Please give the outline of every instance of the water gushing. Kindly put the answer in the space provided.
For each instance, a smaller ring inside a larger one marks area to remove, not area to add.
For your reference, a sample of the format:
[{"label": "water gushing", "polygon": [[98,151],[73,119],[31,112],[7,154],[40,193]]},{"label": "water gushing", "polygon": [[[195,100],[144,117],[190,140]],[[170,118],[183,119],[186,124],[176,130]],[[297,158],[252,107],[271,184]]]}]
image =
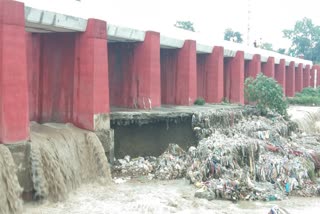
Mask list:
[{"label": "water gushing", "polygon": [[16,173],[16,167],[11,154],[8,148],[4,145],[0,145],[0,214],[19,213],[22,211],[22,201],[20,197],[21,193],[22,193],[22,189],[19,184]]}]

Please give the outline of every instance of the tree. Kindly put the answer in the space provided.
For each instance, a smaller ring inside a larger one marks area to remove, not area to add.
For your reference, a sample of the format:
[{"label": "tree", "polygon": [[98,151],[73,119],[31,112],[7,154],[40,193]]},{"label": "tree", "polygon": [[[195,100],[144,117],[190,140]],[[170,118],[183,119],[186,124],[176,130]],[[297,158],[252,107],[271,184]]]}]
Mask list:
[{"label": "tree", "polygon": [[268,110],[271,110],[279,113],[280,115],[287,116],[287,104],[284,98],[283,89],[273,78],[269,78],[262,74],[259,74],[254,80],[251,76],[245,80],[245,96],[248,101],[255,102],[257,108],[260,112],[263,115],[267,114]]},{"label": "tree", "polygon": [[273,51],[273,45],[270,43],[267,42],[260,45],[262,46],[259,48],[271,51]]},{"label": "tree", "polygon": [[283,30],[284,36],[286,38],[290,39],[292,43],[290,48],[289,49],[289,54],[293,56],[297,56],[301,54],[303,54],[306,60],[307,59],[312,61],[315,63],[320,62],[320,26],[314,25],[311,19],[305,17],[301,20],[297,21],[295,24],[294,29],[289,29]]},{"label": "tree", "polygon": [[276,52],[280,53],[281,54],[285,54],[286,50],[285,48],[279,48]]},{"label": "tree", "polygon": [[229,28],[225,30],[224,35],[224,40],[232,41],[237,43],[241,43],[243,42],[242,35],[240,32],[234,31],[230,28]]},{"label": "tree", "polygon": [[175,25],[174,25],[175,27],[187,30],[194,32],[195,32],[195,30],[192,22],[188,21],[177,21]]}]

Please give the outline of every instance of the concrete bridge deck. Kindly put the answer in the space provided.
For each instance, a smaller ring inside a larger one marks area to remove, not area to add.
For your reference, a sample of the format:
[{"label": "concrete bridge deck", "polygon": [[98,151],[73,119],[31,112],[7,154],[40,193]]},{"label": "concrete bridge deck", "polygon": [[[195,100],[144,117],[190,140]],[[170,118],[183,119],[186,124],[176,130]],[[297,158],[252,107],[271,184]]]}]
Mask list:
[{"label": "concrete bridge deck", "polygon": [[[243,51],[245,60],[252,60],[253,56],[257,54],[261,56],[261,62],[267,62],[269,57],[274,57],[275,64],[280,64],[280,59],[285,59],[287,67],[291,61],[295,62],[296,68],[300,62],[304,67],[307,65],[312,65],[311,61],[296,58],[270,51],[252,47],[227,41],[198,41],[200,37],[195,33],[191,33],[187,32],[184,38],[179,37],[175,38],[160,34],[160,44],[161,48],[182,48],[184,44],[184,40],[193,40],[197,41],[196,47],[197,53],[212,53],[214,46],[224,47],[224,57],[234,57],[237,51]],[[63,14],[47,11],[25,6],[26,31],[31,32],[42,33],[65,32],[85,32],[87,25],[87,20],[79,17],[75,17]],[[141,30],[108,24],[107,28],[108,42],[140,42],[144,41],[146,32]]]},{"label": "concrete bridge deck", "polygon": [[248,77],[255,78],[258,72],[275,79],[283,88],[285,95],[289,97],[307,87],[320,86],[320,75],[317,75],[318,65],[313,65],[311,61],[301,59],[225,41],[212,41],[200,35],[188,32],[174,36],[159,32],[138,30],[110,24],[103,20],[93,19],[86,19],[29,7],[20,2],[11,0],[0,0],[0,143],[12,143],[28,139],[29,135],[29,121],[36,121],[42,123],[49,122],[72,123],[81,128],[95,131],[108,130],[110,126],[110,107],[139,108],[152,108],[154,112],[161,111],[165,112],[176,111],[184,108],[158,107],[171,105],[178,106],[191,106],[198,97],[203,97],[209,104],[220,103],[223,99],[232,103],[244,104],[244,80]]}]

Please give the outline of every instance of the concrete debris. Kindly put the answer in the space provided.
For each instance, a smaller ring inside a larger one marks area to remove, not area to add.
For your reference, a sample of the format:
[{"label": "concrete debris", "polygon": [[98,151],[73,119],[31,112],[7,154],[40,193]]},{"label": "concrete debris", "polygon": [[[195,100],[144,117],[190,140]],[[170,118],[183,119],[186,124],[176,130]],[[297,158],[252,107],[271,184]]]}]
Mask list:
[{"label": "concrete debris", "polygon": [[136,158],[132,160],[128,157],[117,160],[113,170],[117,175],[128,176],[136,176],[147,175],[159,179],[173,179],[185,177],[198,188],[194,196],[211,200],[220,198],[234,201],[241,200],[260,200],[271,201],[284,199],[291,195],[306,196],[313,196],[319,194],[320,190],[316,177],[320,167],[320,150],[319,135],[308,135],[299,131],[294,123],[284,120],[280,115],[270,114],[266,117],[258,116],[251,114],[245,115],[240,111],[230,112],[220,111],[194,114],[192,118],[192,126],[195,134],[199,140],[198,146],[189,148],[187,152],[183,151],[178,145],[170,144],[167,150],[159,157]]}]

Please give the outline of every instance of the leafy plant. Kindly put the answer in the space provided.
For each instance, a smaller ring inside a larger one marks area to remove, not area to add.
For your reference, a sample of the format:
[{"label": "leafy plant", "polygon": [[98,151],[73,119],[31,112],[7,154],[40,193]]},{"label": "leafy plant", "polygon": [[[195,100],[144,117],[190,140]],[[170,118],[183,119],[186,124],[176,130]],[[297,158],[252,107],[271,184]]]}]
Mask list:
[{"label": "leafy plant", "polygon": [[204,105],[206,102],[204,98],[200,97],[198,98],[194,101],[194,105]]},{"label": "leafy plant", "polygon": [[287,98],[287,100],[289,104],[306,105],[315,105],[319,106],[320,104],[320,88],[315,88],[317,89],[312,88],[308,87],[310,88],[304,88],[300,93],[296,93],[294,97],[290,98]]},{"label": "leafy plant", "polygon": [[273,78],[269,78],[261,73],[257,75],[256,80],[250,77],[245,80],[245,98],[249,101],[254,103],[258,109],[263,115],[267,114],[268,110],[276,111],[278,113],[283,116],[287,116],[287,104],[285,100],[282,88]]}]

